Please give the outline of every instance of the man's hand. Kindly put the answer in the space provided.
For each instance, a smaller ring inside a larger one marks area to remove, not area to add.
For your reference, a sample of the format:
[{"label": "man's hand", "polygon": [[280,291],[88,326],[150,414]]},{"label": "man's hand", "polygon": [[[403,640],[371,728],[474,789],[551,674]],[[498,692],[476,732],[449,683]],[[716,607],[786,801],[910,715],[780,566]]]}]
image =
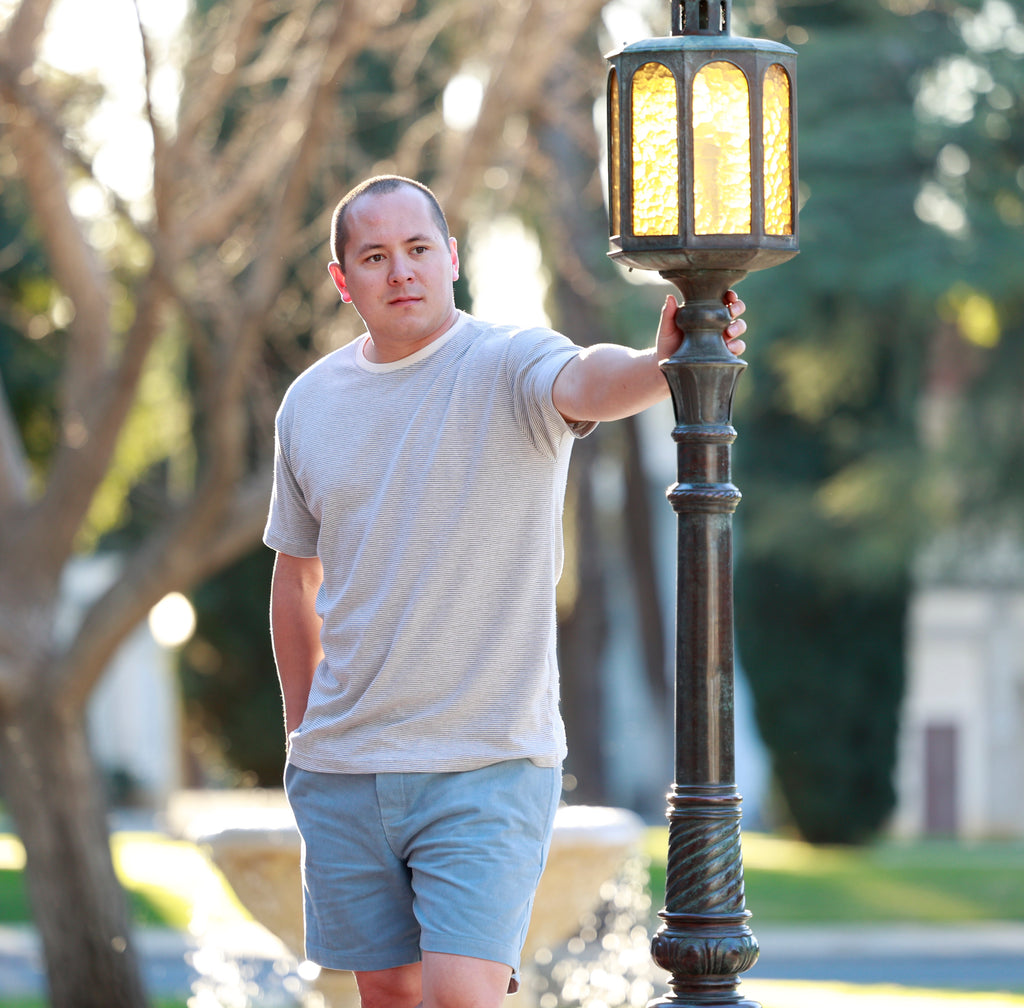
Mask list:
[{"label": "man's hand", "polygon": [[[675,317],[679,307],[677,299],[671,293],[667,297],[661,313],[657,338],[657,348],[659,361],[671,356],[680,346],[683,339],[683,332],[676,326]],[[724,339],[729,350],[737,356],[743,353],[747,346],[741,338],[747,328],[745,321],[740,317],[745,310],[745,303],[731,290],[724,295],[723,302],[729,309],[732,320],[724,331]]]},{"label": "man's hand", "polygon": [[[585,348],[565,366],[556,378],[552,390],[552,397],[555,407],[567,422],[615,420],[635,414],[669,397],[669,388],[658,362],[671,356],[682,343],[683,334],[675,324],[675,315],[679,307],[675,297],[668,295],[661,314],[656,346],[640,352],[614,344],[597,344]],[[740,316],[746,307],[733,291],[728,291],[722,299],[732,318],[723,335],[727,347],[737,356],[745,350],[745,342],[740,338],[747,328]]]}]

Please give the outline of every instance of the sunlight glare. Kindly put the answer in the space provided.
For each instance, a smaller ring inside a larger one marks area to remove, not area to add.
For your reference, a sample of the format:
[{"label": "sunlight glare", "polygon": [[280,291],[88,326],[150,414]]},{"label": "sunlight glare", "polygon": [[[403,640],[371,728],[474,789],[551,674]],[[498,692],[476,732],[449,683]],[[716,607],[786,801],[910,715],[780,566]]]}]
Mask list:
[{"label": "sunlight glare", "polygon": [[961,33],[968,47],[977,52],[994,52],[1002,49],[1020,54],[1024,51],[1024,28],[1012,6],[1005,0],[985,0],[977,14],[969,18],[965,18],[961,26]]},{"label": "sunlight glare", "polygon": [[444,90],[442,98],[442,112],[445,123],[451,129],[462,132],[467,131],[475,125],[480,111],[484,92],[484,84],[478,75],[468,72],[460,72],[450,79]]},{"label": "sunlight glare", "polygon": [[469,273],[474,315],[501,324],[550,326],[550,320],[544,307],[548,279],[543,269],[540,249],[535,235],[527,230],[519,219],[511,216],[503,216],[491,221],[472,225],[469,238]]},{"label": "sunlight glare", "polygon": [[25,867],[26,857],[24,848],[20,840],[12,834],[0,834],[0,870],[19,871]]},{"label": "sunlight glare", "polygon": [[601,19],[613,45],[617,46],[640,40],[650,35],[653,30],[646,12],[637,9],[636,3],[619,0],[612,0],[601,9]]},{"label": "sunlight glare", "polygon": [[967,229],[967,217],[964,210],[942,186],[935,182],[930,181],[923,184],[914,202],[914,209],[918,218],[924,222],[939,228],[954,237],[964,237]]},{"label": "sunlight glare", "polygon": [[159,645],[166,648],[176,648],[187,642],[193,635],[196,625],[196,613],[189,601],[182,593],[172,592],[167,595],[151,609],[149,616],[149,627],[154,638]]},{"label": "sunlight glare", "polygon": [[941,61],[923,76],[915,101],[916,110],[922,118],[937,120],[952,126],[962,125],[973,119],[978,95],[992,90],[994,82],[986,69],[966,56],[954,56]]}]

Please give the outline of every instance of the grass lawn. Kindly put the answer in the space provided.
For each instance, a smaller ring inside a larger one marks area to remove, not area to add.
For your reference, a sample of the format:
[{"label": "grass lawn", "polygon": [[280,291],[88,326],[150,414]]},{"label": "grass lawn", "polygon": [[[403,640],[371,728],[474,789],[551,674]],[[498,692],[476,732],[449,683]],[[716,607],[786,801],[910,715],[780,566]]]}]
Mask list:
[{"label": "grass lawn", "polygon": [[[202,915],[204,924],[217,924],[250,919],[221,875],[195,845],[151,833],[121,832],[113,836],[112,847],[116,870],[127,891],[133,920],[138,924],[187,929],[197,913]],[[24,851],[20,842],[13,836],[0,834],[0,924],[28,923],[30,916],[23,875]],[[0,1000],[0,1008],[9,1008],[8,1003]]]},{"label": "grass lawn", "polygon": [[[816,847],[792,840],[757,833],[743,835],[742,846],[747,905],[759,923],[804,923],[905,922],[954,924],[991,920],[1024,920],[1024,842],[963,844],[943,841],[893,842],[866,847]],[[667,827],[650,828],[646,837],[646,851],[651,861],[651,894],[655,907],[663,905],[667,848]]]}]

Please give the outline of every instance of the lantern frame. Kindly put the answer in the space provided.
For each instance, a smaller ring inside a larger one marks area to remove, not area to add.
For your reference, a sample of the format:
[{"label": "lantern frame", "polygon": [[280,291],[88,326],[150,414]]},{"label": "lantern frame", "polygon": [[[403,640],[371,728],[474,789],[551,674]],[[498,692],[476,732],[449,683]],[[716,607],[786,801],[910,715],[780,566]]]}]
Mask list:
[{"label": "lantern frame", "polygon": [[[788,260],[798,253],[796,73],[796,51],[780,43],[716,33],[675,35],[636,42],[609,53],[607,87],[609,208],[616,206],[612,194],[617,172],[618,192],[618,220],[610,219],[610,257],[630,267],[672,272],[689,269],[717,269],[745,272],[766,268]],[[751,232],[738,234],[696,234],[694,227],[694,148],[692,122],[693,83],[700,70],[714,62],[732,63],[743,73],[748,86],[751,178]],[[673,75],[676,86],[679,230],[673,235],[637,235],[633,233],[633,129],[632,84],[634,74],[647,63],[660,63]],[[790,189],[792,233],[785,236],[765,234],[763,111],[764,76],[772,65],[781,65],[789,80],[789,107]],[[615,111],[618,115],[618,147],[612,142]]]}]

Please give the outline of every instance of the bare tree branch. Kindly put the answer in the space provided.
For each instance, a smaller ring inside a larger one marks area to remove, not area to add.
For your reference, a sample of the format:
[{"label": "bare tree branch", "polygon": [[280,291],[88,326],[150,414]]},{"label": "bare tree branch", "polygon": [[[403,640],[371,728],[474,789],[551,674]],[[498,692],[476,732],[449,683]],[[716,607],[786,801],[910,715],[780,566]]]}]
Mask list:
[{"label": "bare tree branch", "polygon": [[185,68],[185,78],[191,82],[187,92],[192,100],[182,110],[174,143],[176,160],[183,161],[182,154],[195,148],[198,132],[213,119],[218,119],[230,95],[235,89],[249,55],[258,42],[273,9],[269,0],[234,0],[221,23],[221,29],[210,49],[199,46],[195,56]]},{"label": "bare tree branch", "polygon": [[152,96],[154,67],[150,44],[140,12],[137,0],[133,0],[133,4],[140,41],[144,72],[144,104],[146,117],[153,143],[153,165],[152,170],[154,206],[158,232],[161,224],[169,228],[170,205],[173,194],[171,188],[171,165],[167,157],[167,141],[164,130],[155,116]]},{"label": "bare tree branch", "polygon": [[75,317],[68,328],[72,337],[64,371],[65,408],[70,419],[84,415],[86,403],[107,365],[111,341],[109,280],[103,267],[70,208],[63,151],[43,123],[38,122],[31,104],[46,104],[38,101],[31,103],[18,100],[24,85],[9,85],[10,92],[19,108],[19,115],[11,130],[22,178],[45,245],[50,266],[55,280],[75,306]]},{"label": "bare tree branch", "polygon": [[68,431],[52,465],[45,493],[38,505],[34,523],[37,529],[45,528],[48,532],[39,555],[57,564],[70,553],[74,539],[95,492],[107,470],[118,438],[135,395],[145,359],[160,330],[164,297],[163,286],[152,276],[138,291],[135,321],[126,336],[120,360],[92,387],[90,401],[83,407],[81,432]]},{"label": "bare tree branch", "polygon": [[0,39],[0,61],[9,68],[12,78],[16,80],[31,66],[35,58],[37,49],[53,0],[23,0],[12,15],[4,32]]},{"label": "bare tree branch", "polygon": [[602,0],[586,0],[570,5],[554,0],[527,0],[525,8],[513,5],[504,10],[504,16],[511,21],[489,36],[492,46],[489,63],[492,68],[475,126],[462,140],[460,151],[452,153],[447,176],[437,192],[457,223],[462,224],[461,213],[469,194],[477,187],[484,168],[494,160],[496,150],[506,150],[500,139],[508,116],[503,113],[509,108],[523,111],[542,103],[544,81],[555,62],[563,56],[579,35],[591,24],[603,5]]}]

